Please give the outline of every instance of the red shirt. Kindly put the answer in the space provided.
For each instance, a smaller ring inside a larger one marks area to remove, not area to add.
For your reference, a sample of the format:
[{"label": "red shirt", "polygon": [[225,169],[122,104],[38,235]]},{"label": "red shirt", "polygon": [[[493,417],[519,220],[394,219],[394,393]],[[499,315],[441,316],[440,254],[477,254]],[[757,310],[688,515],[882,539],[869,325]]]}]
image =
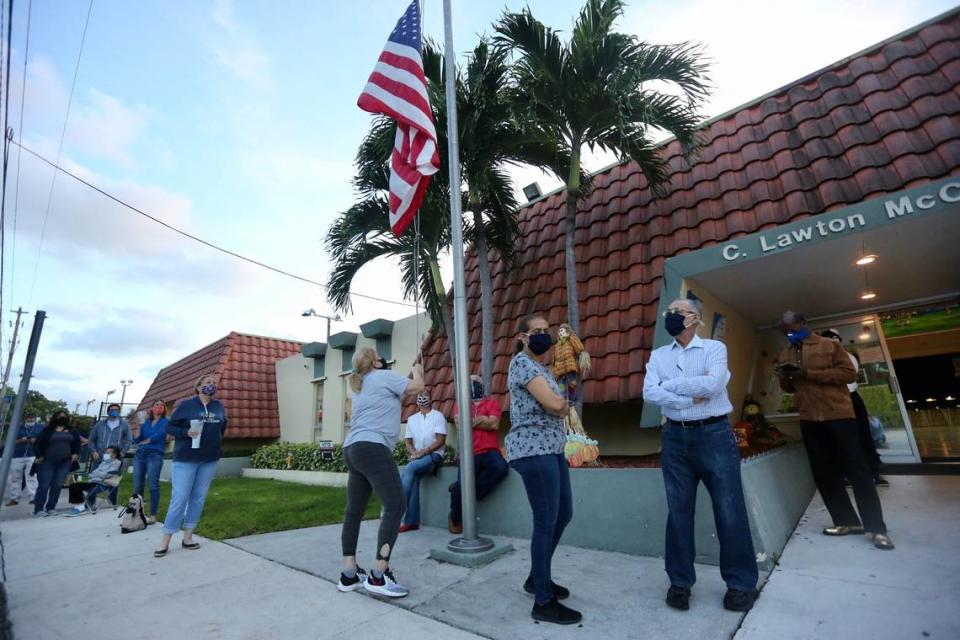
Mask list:
[{"label": "red shirt", "polygon": [[[494,450],[499,451],[500,449],[498,431],[491,431],[474,428],[472,433],[473,437],[473,446],[475,455]],[[471,417],[475,418],[478,416],[495,417],[500,420],[502,413],[499,403],[492,397],[487,396],[479,401],[471,402]],[[454,417],[458,414],[458,407],[454,403],[453,412]]]}]

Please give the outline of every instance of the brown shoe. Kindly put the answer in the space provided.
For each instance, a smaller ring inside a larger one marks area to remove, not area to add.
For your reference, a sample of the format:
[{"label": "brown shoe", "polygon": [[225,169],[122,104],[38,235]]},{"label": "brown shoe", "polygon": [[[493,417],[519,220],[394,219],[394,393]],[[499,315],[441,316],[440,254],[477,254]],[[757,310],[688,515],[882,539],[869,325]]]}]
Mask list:
[{"label": "brown shoe", "polygon": [[18,501],[13,499],[12,499],[7,502],[3,505],[9,507],[18,505]]},{"label": "brown shoe", "polygon": [[462,523],[453,523],[452,519],[448,518],[448,531],[452,534],[462,534],[463,528]]},{"label": "brown shoe", "polygon": [[829,536],[845,536],[853,534],[861,534],[865,533],[863,526],[834,526],[832,527],[825,527],[823,530],[823,534]]}]

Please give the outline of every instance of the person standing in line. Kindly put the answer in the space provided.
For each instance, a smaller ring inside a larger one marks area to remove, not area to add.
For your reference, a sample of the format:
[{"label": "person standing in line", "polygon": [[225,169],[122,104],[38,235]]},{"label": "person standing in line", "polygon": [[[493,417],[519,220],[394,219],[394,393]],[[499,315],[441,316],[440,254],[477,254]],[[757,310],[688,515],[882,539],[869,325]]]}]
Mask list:
[{"label": "person standing in line", "polygon": [[161,545],[153,552],[155,557],[166,556],[173,535],[183,528],[182,548],[196,551],[201,545],[193,540],[194,532],[199,523],[205,500],[219,461],[222,456],[222,441],[228,425],[227,413],[222,403],[214,398],[217,391],[217,378],[212,374],[205,374],[197,379],[195,386],[196,395],[182,402],[174,411],[166,427],[166,433],[175,439],[171,476],[172,492],[170,503],[162,531]]},{"label": "person standing in line", "polygon": [[[95,465],[99,463],[105,450],[110,446],[116,446],[120,452],[121,459],[126,453],[132,444],[131,428],[128,421],[120,416],[121,408],[119,404],[114,403],[107,406],[107,418],[98,421],[91,429],[87,444],[91,462]],[[108,496],[112,505],[116,507],[119,487],[115,487],[109,492]]]},{"label": "person standing in line", "polygon": [[758,571],[742,486],[740,453],[728,418],[733,409],[726,390],[730,377],[727,362],[727,350],[724,342],[700,338],[695,332],[702,322],[702,312],[697,300],[678,299],[669,304],[665,317],[665,329],[674,341],[653,351],[645,370],[643,400],[660,407],[666,420],[661,431],[661,463],[668,508],[665,543],[665,569],[670,581],[666,602],[672,608],[688,611],[691,589],[695,582],[695,509],[698,486],[703,481],[711,499],[720,551],[720,571],[727,588],[722,605],[729,610],[742,612],[751,609],[757,596]]},{"label": "person standing in line", "polygon": [[148,525],[157,522],[160,494],[160,477],[166,444],[167,408],[164,400],[156,400],[152,405],[146,421],[138,427],[133,439],[137,444],[133,465],[134,477],[134,494],[143,497],[145,486],[150,488],[150,502],[146,520]]},{"label": "person standing in line", "polygon": [[[782,314],[780,328],[790,343],[779,355],[775,368],[782,390],[792,394],[800,415],[801,431],[815,483],[832,518],[833,526],[823,528],[824,535],[837,536],[867,533],[877,548],[889,550],[895,547],[888,535],[877,490],[863,453],[856,422],[856,415],[847,385],[856,380],[856,372],[847,354],[839,343],[811,332],[803,315],[788,310]],[[858,508],[855,512],[844,485],[844,474],[852,484]]]},{"label": "person standing in line", "polygon": [[[471,406],[476,498],[478,502],[482,500],[494,490],[509,474],[509,466],[500,451],[498,435],[502,411],[499,404],[493,397],[486,395],[482,379],[474,373],[471,377]],[[462,502],[461,485],[458,473],[458,479],[450,487],[451,499],[448,520],[448,531],[453,534],[462,534]],[[456,422],[459,426],[459,417],[458,406],[454,404],[453,413]]]},{"label": "person standing in line", "polygon": [[442,464],[447,431],[447,424],[444,415],[438,411],[432,409],[430,395],[425,391],[417,395],[416,401],[419,411],[408,418],[405,440],[409,461],[402,471],[402,483],[406,504],[406,509],[399,533],[420,529],[419,487],[422,476],[432,473],[435,468]]},{"label": "person standing in line", "polygon": [[[422,365],[415,364],[408,378],[388,370],[387,362],[371,347],[362,347],[352,356],[353,372],[349,379],[353,397],[350,429],[343,445],[343,457],[348,470],[347,495],[341,536],[343,568],[337,586],[340,591],[352,591],[362,587],[371,592],[389,597],[405,597],[410,590],[397,582],[389,565],[390,557],[394,549],[405,507],[403,487],[393,453],[400,435],[401,401],[404,395],[421,393],[424,389]],[[377,566],[369,576],[357,565],[356,550],[361,522],[372,492],[376,493],[383,506],[379,527],[376,557]]]},{"label": "person standing in line", "polygon": [[531,571],[523,586],[524,591],[536,597],[530,616],[535,620],[560,624],[576,624],[582,620],[582,613],[559,602],[570,595],[569,590],[553,582],[551,568],[553,555],[565,528],[572,518],[573,510],[569,466],[563,454],[566,438],[564,419],[569,413],[570,407],[549,368],[542,363],[553,342],[547,321],[539,314],[531,314],[519,320],[516,336],[516,352],[511,361],[508,372],[508,385],[511,401],[511,428],[506,438],[506,447],[510,464],[521,476],[532,511],[533,527],[531,542]]},{"label": "person standing in line", "polygon": [[25,420],[19,427],[8,477],[9,499],[5,506],[13,506],[17,505],[25,483],[30,502],[33,504],[38,485],[36,476],[29,473],[35,459],[34,450],[34,444],[37,438],[44,429],[46,425],[37,421],[36,413],[30,412],[25,415]]},{"label": "person standing in line", "polygon": [[54,413],[45,429],[40,433],[34,444],[35,460],[37,466],[38,486],[34,501],[33,517],[38,517],[54,515],[65,479],[73,464],[79,460],[80,448],[80,437],[78,432],[71,427],[69,413],[65,410],[59,410]]},{"label": "person standing in line", "polygon": [[[847,385],[853,405],[858,427],[858,433],[864,455],[875,484],[879,486],[889,486],[889,482],[880,475],[881,460],[871,432],[869,416],[866,406],[858,390],[859,386],[857,380]],[[821,336],[842,344],[842,337],[834,328],[820,332]],[[856,372],[860,371],[860,363],[858,358],[854,353],[846,352]]]}]

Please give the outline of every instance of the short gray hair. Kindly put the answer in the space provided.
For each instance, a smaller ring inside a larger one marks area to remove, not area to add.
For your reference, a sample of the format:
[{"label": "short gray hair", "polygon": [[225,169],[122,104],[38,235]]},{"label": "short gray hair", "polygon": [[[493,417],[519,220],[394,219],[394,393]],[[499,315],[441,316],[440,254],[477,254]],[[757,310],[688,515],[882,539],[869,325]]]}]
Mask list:
[{"label": "short gray hair", "polygon": [[698,317],[703,318],[702,304],[699,299],[685,298],[677,298],[672,302],[683,302],[689,304]]}]

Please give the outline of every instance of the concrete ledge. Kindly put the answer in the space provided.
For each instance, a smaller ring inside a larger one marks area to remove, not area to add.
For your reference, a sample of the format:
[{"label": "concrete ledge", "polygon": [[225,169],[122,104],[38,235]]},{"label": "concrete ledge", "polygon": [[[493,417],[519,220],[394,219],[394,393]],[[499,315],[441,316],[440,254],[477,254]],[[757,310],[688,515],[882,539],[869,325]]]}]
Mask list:
[{"label": "concrete ledge", "polygon": [[315,471],[287,470],[245,468],[242,472],[242,477],[253,478],[273,479],[283,481],[315,486],[346,487],[348,473]]},{"label": "concrete ledge", "polygon": [[498,558],[512,552],[514,549],[513,544],[494,541],[494,547],[486,551],[475,553],[467,553],[451,551],[447,546],[430,549],[430,558],[442,562],[472,568],[484,566],[492,562]]},{"label": "concrete ledge", "polygon": [[[243,469],[249,466],[250,462],[250,457],[224,457],[219,460],[216,472],[215,477],[219,478],[228,477],[241,477]],[[166,482],[170,482],[172,464],[172,460],[165,458],[161,472],[160,479]],[[131,461],[127,461],[128,468],[132,474],[133,465]]]},{"label": "concrete ledge", "polygon": [[[571,469],[574,515],[563,536],[562,544],[643,556],[662,557],[667,509],[661,469],[582,469]],[[811,499],[815,489],[802,445],[791,445],[745,461],[742,468],[744,491],[758,563],[763,570],[772,567]],[[478,506],[479,534],[496,537],[529,538],[532,530],[532,516],[520,476],[511,470],[506,480]],[[426,476],[421,483],[421,517],[423,525],[445,528],[450,506],[449,484],[457,479],[457,467],[442,467],[436,477]],[[696,526],[697,562],[716,565],[719,561],[719,549],[709,495],[701,484],[697,499]]]}]

